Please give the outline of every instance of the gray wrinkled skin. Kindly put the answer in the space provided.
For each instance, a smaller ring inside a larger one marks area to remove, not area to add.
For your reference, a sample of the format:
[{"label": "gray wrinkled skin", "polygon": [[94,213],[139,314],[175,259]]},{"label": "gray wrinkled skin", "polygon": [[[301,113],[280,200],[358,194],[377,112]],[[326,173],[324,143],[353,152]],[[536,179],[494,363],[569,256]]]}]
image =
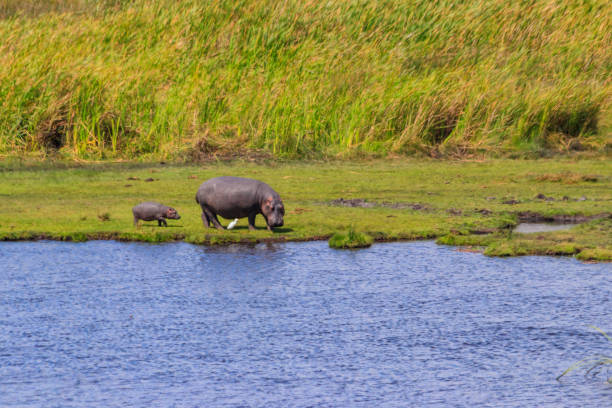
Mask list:
[{"label": "gray wrinkled skin", "polygon": [[143,202],[132,208],[132,210],[134,217],[134,225],[138,226],[139,220],[148,221],[158,220],[158,227],[163,225],[167,227],[166,219],[179,219],[181,218],[175,209],[156,202]]},{"label": "gray wrinkled skin", "polygon": [[249,229],[255,230],[255,218],[257,214],[262,214],[267,224],[267,229],[271,231],[275,227],[283,226],[284,206],[280,197],[270,186],[258,180],[236,177],[224,176],[206,180],[199,188],[196,195],[196,202],[202,207],[202,218],[204,225],[222,230],[224,229],[219,222],[217,215],[227,219],[241,218],[248,217]]}]

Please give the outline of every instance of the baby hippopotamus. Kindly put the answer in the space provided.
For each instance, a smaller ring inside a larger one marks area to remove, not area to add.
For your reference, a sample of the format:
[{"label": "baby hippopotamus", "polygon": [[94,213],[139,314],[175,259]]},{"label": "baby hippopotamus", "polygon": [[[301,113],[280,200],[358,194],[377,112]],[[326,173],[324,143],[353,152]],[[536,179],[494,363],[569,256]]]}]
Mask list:
[{"label": "baby hippopotamus", "polygon": [[158,220],[158,226],[162,226],[162,224],[167,227],[166,219],[179,219],[181,218],[175,209],[155,202],[143,202],[132,208],[132,210],[134,217],[134,225],[138,226],[138,220],[149,221]]},{"label": "baby hippopotamus", "polygon": [[279,195],[267,184],[257,180],[246,178],[224,176],[210,179],[201,184],[196,195],[196,202],[202,207],[202,219],[205,226],[210,226],[211,222],[217,229],[224,230],[216,216],[220,215],[227,219],[248,217],[249,230],[254,230],[256,214],[262,214],[267,224],[267,229],[271,231],[273,227],[279,227],[284,225],[283,217],[285,212],[283,203]]}]

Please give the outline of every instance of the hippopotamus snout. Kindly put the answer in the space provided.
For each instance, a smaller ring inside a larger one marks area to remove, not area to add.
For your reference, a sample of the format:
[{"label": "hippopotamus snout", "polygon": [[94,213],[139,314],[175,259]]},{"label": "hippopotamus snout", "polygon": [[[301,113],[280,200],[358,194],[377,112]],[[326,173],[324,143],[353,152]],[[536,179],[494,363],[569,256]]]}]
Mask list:
[{"label": "hippopotamus snout", "polygon": [[282,227],[284,224],[283,216],[279,213],[268,217],[268,225],[271,227]]},{"label": "hippopotamus snout", "polygon": [[164,218],[171,219],[175,219],[177,220],[181,218],[177,211],[173,208],[171,207],[167,207],[164,212],[163,215]]},{"label": "hippopotamus snout", "polygon": [[271,227],[282,227],[284,224],[283,220],[282,220],[274,222],[270,221],[268,225]]}]

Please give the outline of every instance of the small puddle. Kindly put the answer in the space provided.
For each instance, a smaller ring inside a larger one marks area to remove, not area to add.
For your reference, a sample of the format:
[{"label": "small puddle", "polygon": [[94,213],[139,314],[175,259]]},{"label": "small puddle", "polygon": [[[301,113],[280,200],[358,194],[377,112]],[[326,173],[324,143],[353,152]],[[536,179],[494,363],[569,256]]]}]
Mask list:
[{"label": "small puddle", "polygon": [[513,232],[520,233],[533,233],[548,232],[562,230],[568,230],[578,224],[565,224],[543,223],[519,223]]}]

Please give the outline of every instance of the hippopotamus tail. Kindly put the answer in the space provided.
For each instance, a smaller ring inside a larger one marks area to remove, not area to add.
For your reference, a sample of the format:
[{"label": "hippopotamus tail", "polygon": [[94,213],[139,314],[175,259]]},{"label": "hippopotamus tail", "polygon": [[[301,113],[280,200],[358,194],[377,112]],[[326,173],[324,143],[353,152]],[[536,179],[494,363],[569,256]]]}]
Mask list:
[{"label": "hippopotamus tail", "polygon": [[199,201],[196,193],[195,199],[196,203],[200,204],[199,203]]}]

